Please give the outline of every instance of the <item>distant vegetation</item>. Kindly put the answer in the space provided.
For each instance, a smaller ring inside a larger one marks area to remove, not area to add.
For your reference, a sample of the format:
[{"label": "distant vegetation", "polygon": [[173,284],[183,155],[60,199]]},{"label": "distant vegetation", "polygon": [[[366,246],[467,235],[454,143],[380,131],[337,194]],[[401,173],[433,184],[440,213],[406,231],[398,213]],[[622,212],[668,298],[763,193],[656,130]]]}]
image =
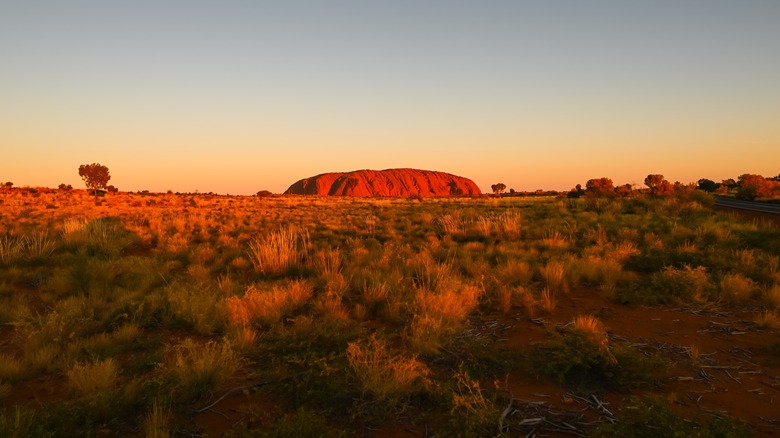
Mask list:
[{"label": "distant vegetation", "polygon": [[82,165],[78,169],[79,176],[83,179],[88,190],[91,190],[97,199],[98,191],[100,189],[106,189],[108,181],[110,180],[110,173],[107,167],[98,163],[92,163],[94,164]]}]

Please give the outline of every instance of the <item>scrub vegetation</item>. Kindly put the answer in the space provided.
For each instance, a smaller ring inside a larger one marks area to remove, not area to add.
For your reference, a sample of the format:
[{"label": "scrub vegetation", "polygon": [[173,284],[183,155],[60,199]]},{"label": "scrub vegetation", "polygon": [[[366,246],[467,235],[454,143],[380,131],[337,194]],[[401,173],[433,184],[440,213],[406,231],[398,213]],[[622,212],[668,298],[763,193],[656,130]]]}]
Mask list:
[{"label": "scrub vegetation", "polygon": [[[397,436],[504,436],[590,434],[597,436],[640,436],[645,415],[659,428],[652,436],[746,436],[764,434],[777,418],[767,417],[765,425],[737,410],[709,404],[708,385],[742,384],[733,396],[776,398],[780,389],[780,358],[777,345],[780,292],[780,231],[775,221],[715,210],[710,193],[690,190],[671,196],[520,198],[359,199],[277,196],[251,197],[182,194],[110,193],[96,199],[84,190],[16,189],[0,192],[0,436]],[[727,336],[733,350],[710,349],[708,338]],[[743,354],[744,363],[714,361],[726,353]],[[691,327],[687,343],[676,337],[684,323]],[[671,324],[648,335],[652,321]],[[705,386],[700,395],[691,389],[684,384]]]}]

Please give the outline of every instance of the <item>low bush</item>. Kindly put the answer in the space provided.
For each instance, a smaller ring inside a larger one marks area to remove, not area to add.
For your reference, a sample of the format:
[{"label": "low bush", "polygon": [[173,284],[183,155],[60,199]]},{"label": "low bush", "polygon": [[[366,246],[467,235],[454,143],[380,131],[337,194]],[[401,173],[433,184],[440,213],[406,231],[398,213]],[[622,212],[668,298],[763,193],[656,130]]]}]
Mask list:
[{"label": "low bush", "polygon": [[727,437],[734,438],[754,436],[751,430],[745,425],[729,417],[713,416],[704,424],[686,419],[675,414],[665,400],[656,398],[633,399],[633,406],[623,410],[622,414],[615,423],[604,423],[596,428],[589,436],[596,438],[619,437],[652,438],[661,437],[677,437],[710,438]]},{"label": "low bush", "polygon": [[630,388],[656,385],[663,381],[666,364],[659,359],[649,358],[635,351],[631,347],[619,344],[611,344],[599,321],[591,316],[581,316],[576,318],[572,324],[561,333],[551,333],[553,338],[540,344],[535,348],[534,360],[536,368],[544,374],[573,387],[590,389],[619,388]]}]

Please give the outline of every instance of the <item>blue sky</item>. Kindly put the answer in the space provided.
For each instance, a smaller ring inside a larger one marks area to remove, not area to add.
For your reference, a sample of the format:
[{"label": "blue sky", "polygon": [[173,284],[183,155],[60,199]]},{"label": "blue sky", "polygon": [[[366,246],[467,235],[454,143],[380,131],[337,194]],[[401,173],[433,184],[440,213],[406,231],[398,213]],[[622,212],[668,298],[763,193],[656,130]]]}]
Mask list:
[{"label": "blue sky", "polygon": [[590,178],[606,176],[618,183],[639,183],[651,172],[687,183],[703,177],[719,180],[745,173],[780,174],[780,2],[774,1],[393,1],[77,1],[0,2],[0,149],[0,179],[23,185],[79,184],[78,165],[97,161],[111,168],[112,183],[123,190],[186,191],[250,194],[262,189],[280,192],[299,178],[329,171],[410,167],[445,171],[472,178],[484,191],[498,181],[518,190],[567,189]]}]

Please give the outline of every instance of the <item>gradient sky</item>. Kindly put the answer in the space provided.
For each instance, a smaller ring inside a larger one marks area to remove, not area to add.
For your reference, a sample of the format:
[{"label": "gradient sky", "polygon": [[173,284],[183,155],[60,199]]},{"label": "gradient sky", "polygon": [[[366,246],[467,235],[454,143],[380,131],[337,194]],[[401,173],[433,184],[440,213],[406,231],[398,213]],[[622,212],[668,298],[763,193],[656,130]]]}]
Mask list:
[{"label": "gradient sky", "polygon": [[611,0],[466,1],[456,0],[203,1],[199,0],[66,1],[0,0],[0,181],[12,181],[17,186],[82,185],[77,166],[98,161],[110,168],[113,184],[121,190],[184,191],[249,194],[265,189],[280,193],[298,179],[324,172],[405,167],[444,171],[472,178],[485,192],[497,181],[517,190],[567,189],[597,176],[640,185],[648,173],[662,173],[671,181],[719,180],[750,172],[774,177],[780,170],[780,0]]}]

